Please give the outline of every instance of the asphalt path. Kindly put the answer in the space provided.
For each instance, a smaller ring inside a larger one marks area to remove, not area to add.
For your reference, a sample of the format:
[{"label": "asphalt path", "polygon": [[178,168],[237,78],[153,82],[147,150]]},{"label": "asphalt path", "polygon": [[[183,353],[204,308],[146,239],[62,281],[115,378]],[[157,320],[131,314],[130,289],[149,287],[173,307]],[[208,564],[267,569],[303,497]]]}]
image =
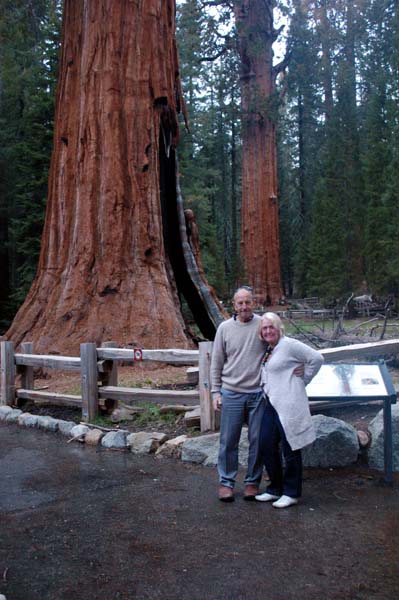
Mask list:
[{"label": "asphalt path", "polygon": [[175,460],[136,457],[132,454],[89,447],[74,442],[70,444],[60,435],[0,423],[0,592],[9,600],[268,600],[392,600],[399,596],[399,479],[396,473],[393,488],[382,486],[379,473],[362,468],[334,470],[306,470],[303,499],[299,506],[279,511],[268,504],[242,501],[242,483],[237,486],[236,502],[225,505],[216,499],[217,478],[215,469],[191,465]]}]

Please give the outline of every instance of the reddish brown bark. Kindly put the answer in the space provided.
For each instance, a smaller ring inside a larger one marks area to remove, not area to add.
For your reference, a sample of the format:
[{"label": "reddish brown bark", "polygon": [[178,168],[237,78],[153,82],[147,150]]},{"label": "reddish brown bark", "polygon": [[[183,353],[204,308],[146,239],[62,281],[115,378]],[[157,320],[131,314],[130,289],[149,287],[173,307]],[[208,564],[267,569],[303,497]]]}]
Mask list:
[{"label": "reddish brown bark", "polygon": [[241,61],[242,131],[243,141],[242,162],[241,253],[247,278],[254,289],[257,299],[261,304],[276,303],[282,296],[282,288],[280,264],[279,231],[277,188],[276,131],[276,106],[272,104],[275,99],[275,74],[272,63],[273,57],[272,44],[276,37],[273,25],[272,0],[242,0],[235,2],[235,17],[239,40],[239,48]]},{"label": "reddish brown bark", "polygon": [[[49,181],[49,196],[38,273],[30,291],[6,336],[17,343],[25,339],[34,341],[36,350],[44,352],[78,353],[80,342],[114,340],[124,345],[129,344],[151,347],[186,347],[189,342],[180,309],[175,274],[179,259],[178,216],[173,204],[176,200],[174,146],[178,137],[177,113],[181,99],[178,62],[175,41],[175,0],[148,0],[139,3],[122,0],[65,0],[62,49],[56,107],[54,146]],[[182,277],[180,283],[192,303],[196,303],[195,292]]]}]

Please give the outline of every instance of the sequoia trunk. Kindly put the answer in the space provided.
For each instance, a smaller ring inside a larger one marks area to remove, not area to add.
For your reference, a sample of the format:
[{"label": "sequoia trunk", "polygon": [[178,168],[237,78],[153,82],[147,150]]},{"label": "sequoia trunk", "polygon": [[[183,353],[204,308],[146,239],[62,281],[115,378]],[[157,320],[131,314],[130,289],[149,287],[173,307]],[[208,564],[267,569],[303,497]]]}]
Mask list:
[{"label": "sequoia trunk", "polygon": [[276,303],[282,296],[282,289],[280,265],[278,206],[277,191],[276,123],[277,109],[272,45],[276,35],[273,26],[273,2],[269,0],[236,0],[235,5],[235,17],[238,34],[241,63],[242,127],[243,146],[242,153],[242,202],[241,225],[241,253],[248,282],[253,286],[257,300],[262,304]]},{"label": "sequoia trunk", "polygon": [[[114,340],[124,345],[152,347],[187,347],[190,343],[180,309],[179,286],[206,336],[211,337],[221,315],[214,306],[214,321],[202,303],[201,292],[190,279],[181,260],[180,215],[176,200],[176,167],[175,146],[178,136],[177,113],[180,109],[181,95],[175,37],[175,0],[147,0],[139,3],[120,0],[65,0],[64,9],[62,48],[56,106],[54,145],[49,181],[49,195],[38,273],[30,291],[6,336],[17,343],[25,339],[33,340],[37,351],[77,353],[80,342]],[[180,272],[177,286],[175,272]]]}]

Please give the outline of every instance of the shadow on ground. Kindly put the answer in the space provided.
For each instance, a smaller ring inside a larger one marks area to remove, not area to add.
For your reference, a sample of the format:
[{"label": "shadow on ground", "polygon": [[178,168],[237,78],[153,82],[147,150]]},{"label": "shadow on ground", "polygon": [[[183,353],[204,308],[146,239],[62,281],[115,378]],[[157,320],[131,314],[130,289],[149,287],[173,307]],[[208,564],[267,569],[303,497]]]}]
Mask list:
[{"label": "shadow on ground", "polygon": [[278,511],[269,504],[243,502],[239,485],[235,503],[225,505],[216,500],[216,470],[175,461],[139,458],[129,454],[68,443],[60,436],[0,423],[0,592],[10,600],[159,600],[371,600],[393,600],[399,591],[399,474],[392,488],[383,487],[380,480],[381,474],[362,468],[305,472],[303,501],[296,507]]}]

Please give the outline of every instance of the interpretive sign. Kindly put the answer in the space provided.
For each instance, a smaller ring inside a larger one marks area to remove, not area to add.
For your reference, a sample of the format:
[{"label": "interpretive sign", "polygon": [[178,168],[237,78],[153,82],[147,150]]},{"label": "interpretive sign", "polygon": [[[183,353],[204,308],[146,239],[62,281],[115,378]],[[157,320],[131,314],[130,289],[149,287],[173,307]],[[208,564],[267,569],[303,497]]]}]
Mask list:
[{"label": "interpretive sign", "polygon": [[380,364],[357,364],[335,363],[333,364],[324,364],[318,373],[306,388],[308,396],[314,400],[317,398],[326,399],[333,397],[341,400],[358,398],[377,399],[387,396],[396,396],[394,388],[391,379],[384,363]]},{"label": "interpretive sign", "polygon": [[383,401],[384,431],[384,457],[385,479],[386,483],[392,483],[392,429],[391,404],[396,402],[396,393],[388,370],[384,362],[369,364],[330,363],[323,365],[318,373],[306,388],[309,401],[357,401],[361,403],[379,400]]}]

